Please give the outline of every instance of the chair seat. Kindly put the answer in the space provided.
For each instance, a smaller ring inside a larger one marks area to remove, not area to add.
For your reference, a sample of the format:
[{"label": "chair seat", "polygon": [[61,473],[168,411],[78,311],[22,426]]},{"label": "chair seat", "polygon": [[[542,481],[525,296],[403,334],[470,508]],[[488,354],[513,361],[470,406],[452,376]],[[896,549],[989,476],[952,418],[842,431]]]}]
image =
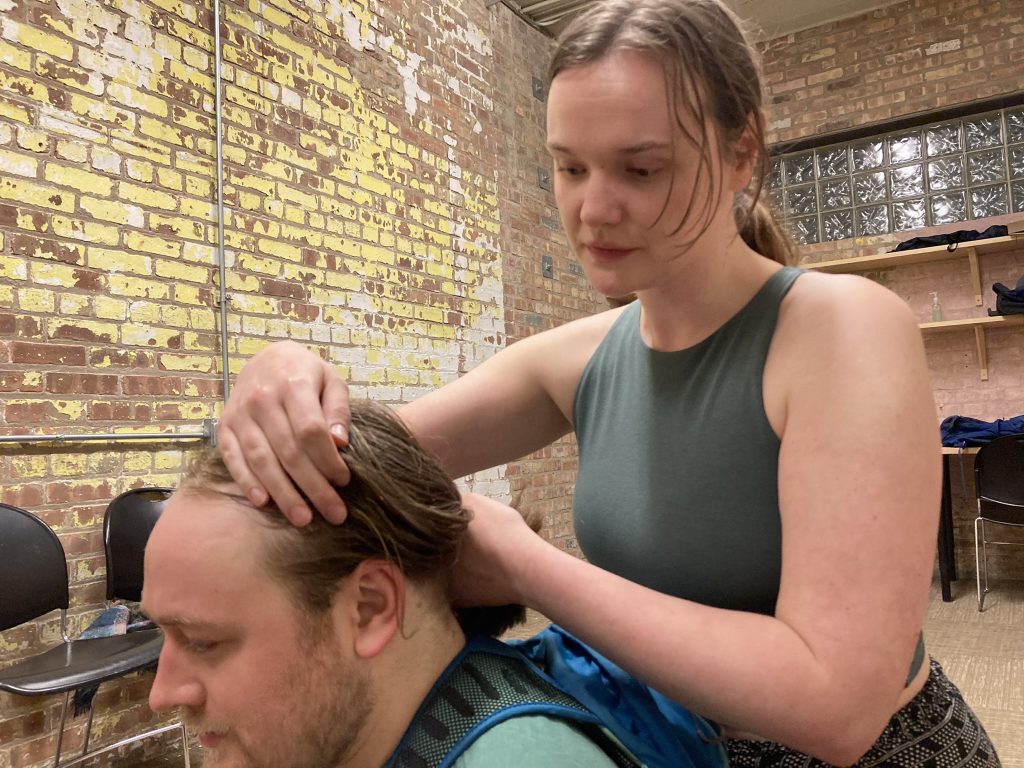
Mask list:
[{"label": "chair seat", "polygon": [[0,670],[0,689],[16,694],[32,696],[59,693],[103,682],[156,664],[163,644],[163,634],[158,628],[114,636],[79,640],[61,644],[47,651]]}]

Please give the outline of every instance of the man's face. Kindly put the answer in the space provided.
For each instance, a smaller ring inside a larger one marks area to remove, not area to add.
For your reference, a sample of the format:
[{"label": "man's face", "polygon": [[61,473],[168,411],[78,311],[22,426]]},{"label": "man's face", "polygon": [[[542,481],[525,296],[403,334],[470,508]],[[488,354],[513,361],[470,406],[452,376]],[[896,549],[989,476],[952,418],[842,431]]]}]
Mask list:
[{"label": "man's face", "polygon": [[185,491],[174,494],[152,534],[146,549],[144,611],[164,629],[166,636],[149,702],[155,711],[177,709],[208,751],[204,766],[212,768],[333,768],[344,764],[362,730],[372,706],[368,673],[359,666],[344,626],[328,613],[322,621],[303,616],[284,587],[266,571],[264,551],[267,539],[278,533],[260,526],[257,512],[227,497]]}]

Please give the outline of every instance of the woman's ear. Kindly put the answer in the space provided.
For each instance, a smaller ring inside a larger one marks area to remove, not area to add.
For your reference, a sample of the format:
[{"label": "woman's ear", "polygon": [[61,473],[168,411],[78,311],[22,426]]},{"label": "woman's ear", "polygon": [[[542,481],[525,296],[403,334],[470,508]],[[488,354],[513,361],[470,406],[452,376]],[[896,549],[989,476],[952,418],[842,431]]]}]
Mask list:
[{"label": "woman's ear", "polygon": [[764,114],[760,111],[750,113],[747,124],[739,137],[734,143],[732,149],[732,183],[729,188],[735,193],[745,190],[750,184],[761,154],[764,150],[763,143],[764,132],[766,123]]},{"label": "woman's ear", "polygon": [[361,562],[349,577],[345,596],[348,607],[343,610],[349,619],[354,652],[357,657],[365,659],[373,658],[385,650],[401,626],[405,603],[405,577],[398,567],[384,560],[371,559]]}]

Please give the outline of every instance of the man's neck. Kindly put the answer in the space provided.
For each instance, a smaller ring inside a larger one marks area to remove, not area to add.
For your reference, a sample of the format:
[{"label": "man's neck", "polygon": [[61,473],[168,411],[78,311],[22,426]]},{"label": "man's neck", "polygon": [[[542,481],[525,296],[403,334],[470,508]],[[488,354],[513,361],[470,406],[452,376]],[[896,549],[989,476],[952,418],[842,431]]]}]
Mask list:
[{"label": "man's neck", "polygon": [[347,759],[337,768],[381,768],[388,760],[397,747],[416,713],[440,676],[465,645],[465,636],[453,616],[446,615],[439,621],[425,621],[414,629],[398,632],[384,656],[377,661],[373,679],[374,692],[372,709],[357,743]]}]

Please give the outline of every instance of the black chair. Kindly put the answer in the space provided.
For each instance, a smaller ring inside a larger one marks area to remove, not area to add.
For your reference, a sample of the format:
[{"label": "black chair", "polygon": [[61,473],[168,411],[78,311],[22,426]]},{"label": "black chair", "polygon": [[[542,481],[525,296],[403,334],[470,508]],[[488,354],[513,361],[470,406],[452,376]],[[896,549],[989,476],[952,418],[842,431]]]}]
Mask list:
[{"label": "black chair", "polygon": [[981,447],[975,459],[975,484],[978,503],[978,516],[975,521],[975,539],[978,597],[978,611],[984,610],[984,597],[989,591],[987,573],[987,544],[1012,544],[1016,542],[995,542],[986,540],[985,523],[989,522],[1003,525],[1024,526],[1024,434],[1000,437]]},{"label": "black chair", "polygon": [[[64,693],[53,766],[64,768],[146,737],[176,729],[184,730],[180,723],[164,726],[90,752],[88,743],[92,720],[91,706],[82,755],[64,763],[60,760],[66,722],[72,691],[89,687],[154,666],[162,648],[163,636],[157,628],[106,637],[71,640],[67,632],[67,611],[69,606],[68,573],[64,550],[56,534],[41,520],[25,510],[0,503],[0,631],[40,618],[56,609],[60,611],[61,642],[51,648],[0,670],[0,690],[23,696],[40,696]],[[183,743],[186,767],[188,762],[187,745]]]},{"label": "black chair", "polygon": [[111,501],[105,512],[103,530],[107,575],[107,600],[118,599],[135,602],[140,602],[143,582],[144,550],[150,534],[171,494],[171,489],[159,487],[145,487],[128,490]]}]

